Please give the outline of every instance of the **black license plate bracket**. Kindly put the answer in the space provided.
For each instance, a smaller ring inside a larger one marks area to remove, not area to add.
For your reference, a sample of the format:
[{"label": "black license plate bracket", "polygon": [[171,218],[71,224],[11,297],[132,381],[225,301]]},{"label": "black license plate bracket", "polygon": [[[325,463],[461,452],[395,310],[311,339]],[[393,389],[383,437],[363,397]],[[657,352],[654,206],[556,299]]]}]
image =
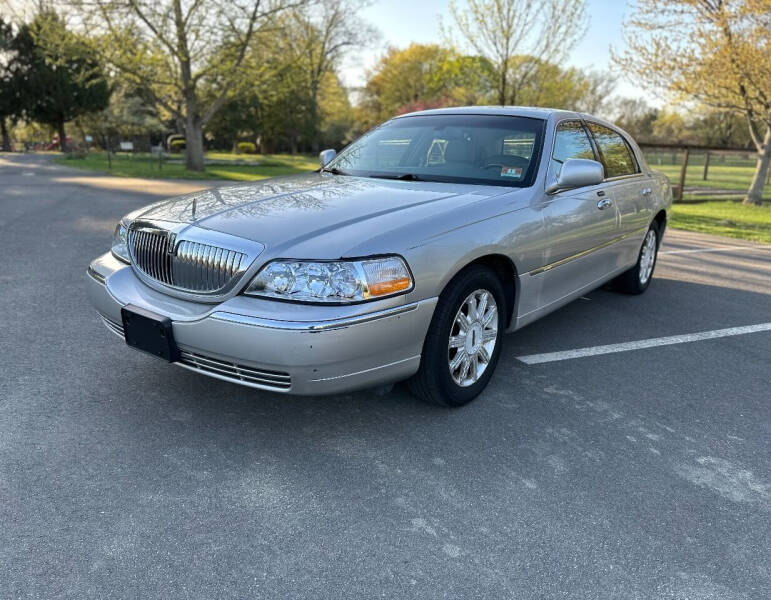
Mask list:
[{"label": "black license plate bracket", "polygon": [[180,356],[179,351],[174,339],[171,319],[142,308],[131,305],[127,305],[121,309],[121,313],[126,343],[132,347],[171,362],[179,361]]}]

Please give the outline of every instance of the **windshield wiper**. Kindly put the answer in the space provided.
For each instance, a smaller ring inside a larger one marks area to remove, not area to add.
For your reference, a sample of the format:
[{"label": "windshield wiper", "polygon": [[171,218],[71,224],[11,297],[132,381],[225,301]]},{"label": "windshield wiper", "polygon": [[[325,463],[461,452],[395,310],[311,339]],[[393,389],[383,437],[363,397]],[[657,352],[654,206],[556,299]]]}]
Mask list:
[{"label": "windshield wiper", "polygon": [[321,169],[322,172],[326,172],[330,173],[334,175],[341,175],[346,176],[350,174],[346,172],[341,170],[336,167],[331,167],[333,168],[325,168]]},{"label": "windshield wiper", "polygon": [[370,175],[370,177],[388,179],[410,181],[426,181],[421,177],[412,173],[403,173],[405,174],[394,175],[376,174]]}]

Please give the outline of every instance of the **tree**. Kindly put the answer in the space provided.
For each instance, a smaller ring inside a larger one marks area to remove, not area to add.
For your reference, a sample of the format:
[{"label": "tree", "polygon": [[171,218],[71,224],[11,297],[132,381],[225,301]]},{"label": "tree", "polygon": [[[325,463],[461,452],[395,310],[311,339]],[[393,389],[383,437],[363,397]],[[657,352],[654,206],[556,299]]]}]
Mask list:
[{"label": "tree", "polygon": [[[520,91],[533,82],[540,64],[547,63],[558,64],[583,36],[586,30],[586,17],[583,0],[468,0],[465,6],[459,7],[455,0],[450,0],[449,8],[456,28],[467,45],[479,55],[487,59],[493,67],[495,75],[497,101],[500,105],[520,103]],[[445,29],[448,38],[453,37]]]},{"label": "tree", "polygon": [[354,112],[346,91],[336,74],[328,72],[325,77],[321,80],[318,99],[320,116],[319,125],[319,141],[322,147],[326,148],[335,147],[339,148],[349,142],[354,123]]},{"label": "tree", "polygon": [[8,120],[14,118],[20,109],[20,105],[11,67],[11,48],[13,40],[13,33],[11,25],[7,23],[0,16],[0,151],[11,151],[10,137],[8,131]]},{"label": "tree", "polygon": [[648,105],[643,99],[637,98],[619,98],[614,101],[610,110],[613,122],[626,131],[639,141],[644,142],[650,142],[653,138],[653,123],[657,118],[660,111]]},{"label": "tree", "polygon": [[255,34],[282,11],[305,4],[305,0],[160,0],[72,0],[82,24],[98,35],[95,46],[107,62],[133,83],[147,89],[159,106],[184,126],[186,138],[186,168],[199,172],[204,169],[203,128],[228,99],[234,85],[245,77],[243,66],[249,56]]},{"label": "tree", "polygon": [[309,85],[309,72],[304,50],[299,52],[296,43],[300,37],[288,31],[297,24],[292,15],[286,14],[275,20],[271,29],[259,33],[252,42],[254,46],[245,69],[250,75],[233,88],[232,94],[223,108],[207,124],[206,135],[213,145],[220,148],[232,147],[240,140],[255,141],[263,152],[310,150],[316,151],[321,145],[336,146],[344,142],[352,128],[352,108],[333,64],[326,68],[319,81],[313,86]]},{"label": "tree", "polygon": [[633,73],[653,90],[666,90],[677,100],[685,100],[743,115],[757,154],[757,166],[744,203],[761,205],[763,188],[771,161],[771,0],[639,0],[637,10],[630,21],[625,24],[626,51],[613,57],[616,64]]},{"label": "tree", "polygon": [[689,124],[689,128],[702,144],[727,147],[749,147],[753,145],[749,135],[744,118],[734,112],[722,110],[701,106],[694,112],[695,120]]},{"label": "tree", "polygon": [[578,110],[599,116],[608,116],[612,109],[612,96],[617,84],[617,79],[615,75],[608,71],[590,71],[582,73],[584,92],[578,103]]},{"label": "tree", "polygon": [[655,141],[659,141],[667,143],[675,143],[684,141],[687,134],[687,127],[683,117],[678,113],[673,111],[661,110],[652,123],[652,135]]},{"label": "tree", "polygon": [[491,91],[492,72],[489,63],[481,58],[461,56],[454,50],[436,45],[413,44],[404,49],[391,47],[368,74],[368,80],[363,90],[359,110],[359,119],[363,128],[369,128],[390,117],[414,109],[460,104],[472,104],[486,101]]},{"label": "tree", "polygon": [[67,151],[66,123],[81,115],[104,109],[108,105],[110,92],[99,63],[83,39],[67,30],[65,24],[55,12],[45,11],[38,14],[30,24],[21,26],[10,47],[15,51],[13,87],[23,100],[23,113],[25,118],[50,125],[56,129],[61,151]]},{"label": "tree", "polygon": [[157,138],[161,138],[166,129],[160,119],[155,106],[151,99],[147,98],[141,89],[132,88],[127,82],[117,79],[111,83],[112,92],[110,105],[101,111],[80,117],[76,123],[83,132],[90,132],[95,134],[104,148],[109,150],[111,144],[120,138],[129,139],[140,136],[144,137],[150,134],[156,134]]},{"label": "tree", "polygon": [[[334,72],[345,52],[376,37],[376,33],[370,26],[359,19],[357,15],[361,9],[369,4],[369,0],[320,0],[315,10],[309,11],[292,10],[283,31],[289,42],[287,46],[303,73],[310,112],[308,116],[311,128],[316,129],[320,126],[319,103],[320,88],[325,78]],[[317,131],[312,131],[313,143],[318,149]]]},{"label": "tree", "polygon": [[555,64],[526,57],[517,56],[512,60],[515,67],[523,62],[529,64],[532,71],[532,78],[518,90],[517,103],[529,106],[551,107],[592,112],[597,108],[596,88],[592,87],[598,85],[591,74],[587,75],[578,69],[574,68],[563,68]]}]

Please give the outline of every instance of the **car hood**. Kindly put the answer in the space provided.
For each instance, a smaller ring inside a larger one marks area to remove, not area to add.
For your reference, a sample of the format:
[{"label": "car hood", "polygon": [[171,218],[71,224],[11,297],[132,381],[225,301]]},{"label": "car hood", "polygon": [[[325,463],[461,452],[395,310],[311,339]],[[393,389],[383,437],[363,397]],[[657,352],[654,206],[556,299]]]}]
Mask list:
[{"label": "car hood", "polygon": [[410,222],[427,218],[512,190],[498,186],[460,185],[443,183],[398,181],[312,173],[304,175],[200,191],[155,204],[131,217],[135,218],[189,224],[259,242],[274,256],[299,256],[292,251],[306,251],[306,244],[313,243],[313,257],[337,258],[367,241]]}]

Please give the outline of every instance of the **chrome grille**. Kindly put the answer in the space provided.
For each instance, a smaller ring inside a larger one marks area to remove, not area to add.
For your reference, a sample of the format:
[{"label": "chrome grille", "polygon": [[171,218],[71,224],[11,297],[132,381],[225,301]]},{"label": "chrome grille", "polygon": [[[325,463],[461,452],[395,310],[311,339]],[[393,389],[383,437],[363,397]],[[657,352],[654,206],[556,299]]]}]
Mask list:
[{"label": "chrome grille", "polygon": [[291,378],[288,373],[254,368],[187,351],[181,349],[181,357],[179,363],[188,368],[210,374],[215,374],[223,378],[230,379],[237,383],[278,390],[288,390],[291,386]]},{"label": "chrome grille", "polygon": [[226,287],[248,267],[249,260],[247,254],[234,250],[199,242],[181,240],[175,245],[173,234],[163,229],[141,226],[129,230],[128,241],[133,263],[146,276],[165,285],[182,290],[203,293],[217,292]]},{"label": "chrome grille", "polygon": [[167,232],[162,230],[139,229],[129,231],[129,242],[134,260],[134,264],[148,276],[167,285],[173,285],[172,274],[172,257],[169,251],[169,237]]}]

